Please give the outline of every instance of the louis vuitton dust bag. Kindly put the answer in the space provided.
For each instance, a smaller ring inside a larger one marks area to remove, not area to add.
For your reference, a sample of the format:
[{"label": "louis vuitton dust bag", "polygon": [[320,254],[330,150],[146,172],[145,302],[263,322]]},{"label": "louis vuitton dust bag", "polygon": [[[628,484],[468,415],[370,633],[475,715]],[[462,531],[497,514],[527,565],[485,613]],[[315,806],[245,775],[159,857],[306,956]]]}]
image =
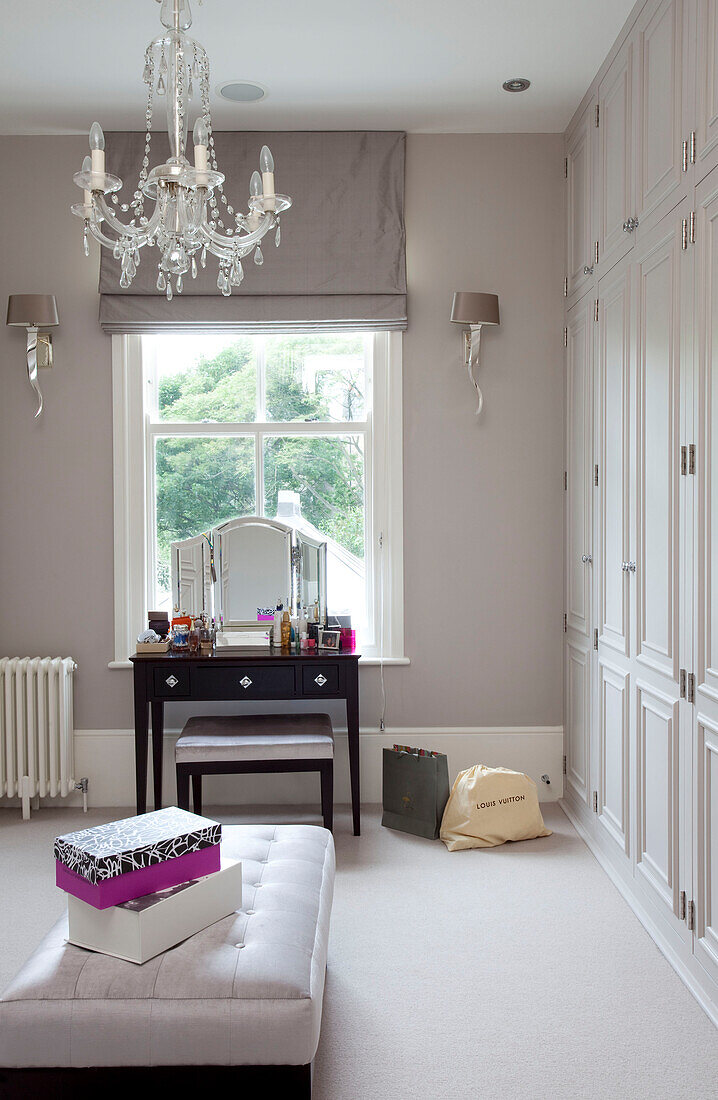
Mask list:
[{"label": "louis vuitton dust bag", "polygon": [[527,775],[503,768],[489,768],[483,765],[476,765],[458,774],[444,812],[440,834],[449,851],[472,848],[497,846],[508,841],[516,841],[551,835],[551,831],[545,827],[539,806],[535,783]]}]

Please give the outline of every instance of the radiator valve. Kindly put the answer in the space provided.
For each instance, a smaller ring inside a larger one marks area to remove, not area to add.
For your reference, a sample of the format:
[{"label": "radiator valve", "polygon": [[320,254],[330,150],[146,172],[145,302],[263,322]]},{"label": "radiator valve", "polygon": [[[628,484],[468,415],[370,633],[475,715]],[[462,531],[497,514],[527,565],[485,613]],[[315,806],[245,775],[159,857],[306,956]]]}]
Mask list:
[{"label": "radiator valve", "polygon": [[75,785],[74,789],[82,792],[83,798],[83,812],[87,814],[88,806],[87,800],[88,794],[89,781],[88,777],[81,777],[79,781]]}]

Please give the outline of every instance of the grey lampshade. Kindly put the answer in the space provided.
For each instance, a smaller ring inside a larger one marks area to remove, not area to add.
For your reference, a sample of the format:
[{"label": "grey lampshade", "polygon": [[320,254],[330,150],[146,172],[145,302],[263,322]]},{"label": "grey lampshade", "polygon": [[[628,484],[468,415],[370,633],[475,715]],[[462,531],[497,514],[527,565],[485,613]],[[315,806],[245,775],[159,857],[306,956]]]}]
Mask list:
[{"label": "grey lampshade", "polygon": [[8,299],[7,324],[28,327],[42,328],[59,324],[55,295],[21,294],[19,295],[10,295]]},{"label": "grey lampshade", "polygon": [[455,292],[453,298],[451,317],[452,322],[467,324],[485,324],[500,325],[499,300],[497,295],[489,293],[467,292]]}]

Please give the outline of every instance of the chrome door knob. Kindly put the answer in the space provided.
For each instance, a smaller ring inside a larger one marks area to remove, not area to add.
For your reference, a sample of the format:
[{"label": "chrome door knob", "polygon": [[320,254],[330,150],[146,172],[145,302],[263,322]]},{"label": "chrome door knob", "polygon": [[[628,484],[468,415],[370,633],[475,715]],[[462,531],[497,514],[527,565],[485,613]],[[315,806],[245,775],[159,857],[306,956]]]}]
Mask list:
[{"label": "chrome door knob", "polygon": [[590,555],[584,554],[581,559],[584,564],[591,564],[592,562],[592,556]]},{"label": "chrome door knob", "polygon": [[589,267],[588,265],[585,265],[583,271],[584,275],[590,275],[592,274],[594,269],[593,265]]}]

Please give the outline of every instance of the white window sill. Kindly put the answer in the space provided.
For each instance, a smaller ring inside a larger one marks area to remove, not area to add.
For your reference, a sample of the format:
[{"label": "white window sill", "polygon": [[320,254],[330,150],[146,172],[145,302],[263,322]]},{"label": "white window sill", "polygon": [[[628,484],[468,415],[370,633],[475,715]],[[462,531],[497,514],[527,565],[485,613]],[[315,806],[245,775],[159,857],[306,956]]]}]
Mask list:
[{"label": "white window sill", "polygon": [[[363,666],[379,666],[383,664],[385,666],[406,666],[410,665],[410,658],[405,656],[401,657],[388,657],[382,658],[375,656],[361,656],[358,663]],[[110,669],[131,669],[133,666],[129,659],[124,661],[113,661],[109,662],[107,667]]]}]

